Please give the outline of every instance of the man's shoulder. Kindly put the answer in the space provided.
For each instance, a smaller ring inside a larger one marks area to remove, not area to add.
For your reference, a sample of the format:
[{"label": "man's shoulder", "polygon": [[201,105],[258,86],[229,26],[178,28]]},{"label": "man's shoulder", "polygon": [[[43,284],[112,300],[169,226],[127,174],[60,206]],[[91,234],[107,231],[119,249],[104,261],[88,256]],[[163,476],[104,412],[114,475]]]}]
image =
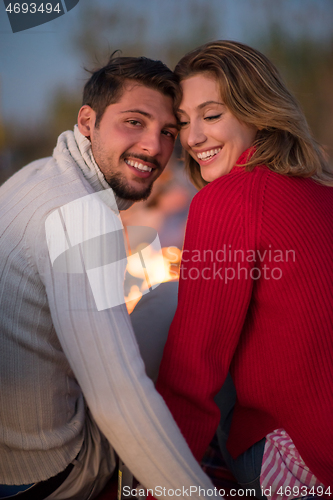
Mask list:
[{"label": "man's shoulder", "polygon": [[0,191],[0,207],[10,205],[14,208],[22,204],[27,208],[30,206],[40,206],[46,203],[50,205],[54,204],[55,208],[78,197],[90,194],[91,190],[90,186],[84,177],[79,167],[74,163],[64,170],[52,156],[34,161],[18,171],[1,186]]},{"label": "man's shoulder", "polygon": [[7,193],[14,189],[16,189],[20,186],[28,182],[38,173],[42,171],[45,166],[52,160],[52,157],[46,157],[34,161],[21,168],[10,177],[9,177],[5,183],[1,185],[0,190],[0,194],[1,198]]},{"label": "man's shoulder", "polygon": [[64,170],[52,156],[35,161],[24,167],[10,178],[0,189],[0,226],[6,228],[10,227],[16,232],[21,232],[23,227],[26,234],[30,233],[30,227],[33,234],[36,232],[36,227],[44,226],[45,221],[52,212],[65,205],[77,199],[85,196],[94,192],[84,177],[80,169],[74,162]]}]

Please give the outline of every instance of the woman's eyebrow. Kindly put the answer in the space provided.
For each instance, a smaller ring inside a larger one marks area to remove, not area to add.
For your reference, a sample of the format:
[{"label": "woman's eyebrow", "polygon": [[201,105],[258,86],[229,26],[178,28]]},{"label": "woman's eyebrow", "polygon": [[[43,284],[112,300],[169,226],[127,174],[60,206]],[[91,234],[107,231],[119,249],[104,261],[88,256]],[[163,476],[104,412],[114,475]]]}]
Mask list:
[{"label": "woman's eyebrow", "polygon": [[[217,105],[224,106],[226,105],[222,102],[215,101],[213,100],[209,100],[211,101],[206,101],[198,105],[198,106],[195,108],[200,110],[203,108],[209,105],[213,105],[211,104]],[[187,113],[183,110],[179,108],[177,111],[177,113],[185,114]]]},{"label": "woman's eyebrow", "polygon": [[197,106],[198,109],[201,109],[208,105],[214,104],[216,105],[220,105],[224,106],[224,104],[225,103],[221,102],[210,100],[211,101],[206,101]]}]

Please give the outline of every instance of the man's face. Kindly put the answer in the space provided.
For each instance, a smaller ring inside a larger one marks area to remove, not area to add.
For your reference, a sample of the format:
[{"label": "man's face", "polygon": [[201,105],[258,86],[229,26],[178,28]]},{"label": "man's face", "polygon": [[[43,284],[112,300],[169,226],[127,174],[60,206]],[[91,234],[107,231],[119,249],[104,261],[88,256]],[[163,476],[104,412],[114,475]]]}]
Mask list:
[{"label": "man's face", "polygon": [[97,128],[93,125],[90,131],[90,137],[94,158],[109,184],[119,197],[135,201],[146,199],[150,194],[153,183],[160,175],[164,169],[172,153],[177,132],[177,122],[173,112],[173,105],[172,98],[157,91],[134,82],[126,82],[120,101],[107,107]]}]

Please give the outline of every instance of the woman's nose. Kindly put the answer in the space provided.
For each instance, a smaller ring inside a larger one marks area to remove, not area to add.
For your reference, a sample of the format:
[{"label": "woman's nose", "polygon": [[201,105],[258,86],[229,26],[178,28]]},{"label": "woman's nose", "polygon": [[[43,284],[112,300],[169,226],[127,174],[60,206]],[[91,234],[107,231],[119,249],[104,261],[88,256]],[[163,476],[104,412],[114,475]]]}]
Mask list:
[{"label": "woman's nose", "polygon": [[189,147],[194,147],[205,142],[206,138],[202,126],[198,123],[189,124],[188,129],[187,143]]}]

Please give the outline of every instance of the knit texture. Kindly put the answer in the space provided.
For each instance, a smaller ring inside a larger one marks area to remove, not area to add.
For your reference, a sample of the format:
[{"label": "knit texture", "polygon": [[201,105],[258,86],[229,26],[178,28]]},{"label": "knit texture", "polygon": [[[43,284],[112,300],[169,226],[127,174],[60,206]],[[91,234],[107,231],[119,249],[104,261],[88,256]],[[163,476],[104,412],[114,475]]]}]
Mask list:
[{"label": "knit texture", "polygon": [[[333,189],[319,184],[310,179],[286,177],[271,171],[266,166],[258,166],[250,173],[241,166],[203,188],[192,200],[186,231],[177,310],[164,352],[157,387],[167,403],[196,458],[200,461],[219,423],[219,411],[213,400],[223,383],[229,368],[237,390],[237,398],[228,444],[231,454],[236,457],[275,429],[282,428],[286,430],[309,469],[327,486],[333,484],[333,392],[332,356],[333,352],[333,210]],[[246,151],[236,163],[243,164],[247,155]]]},{"label": "knit texture", "polygon": [[[50,261],[45,232],[45,220],[60,207],[109,187],[92,157],[89,141],[77,131],[65,132],[60,136],[53,157],[34,162],[21,170],[0,188],[0,350],[1,354],[0,371],[1,396],[0,401],[0,484],[28,484],[46,479],[63,470],[78,455],[86,430],[86,403],[101,431],[139,481],[147,487],[188,488],[193,485],[207,490],[213,485],[194,459],[161,397],[146,374],[125,304],[100,311],[97,310],[87,275],[54,271]],[[114,287],[121,290],[124,276],[117,275],[112,282],[103,283],[105,290]],[[77,223],[85,226],[92,222],[88,212],[87,219],[77,218]],[[129,202],[117,199],[118,209],[128,207]],[[96,216],[95,226],[103,228],[103,220]],[[201,498],[197,492],[193,497],[197,499]]]}]

